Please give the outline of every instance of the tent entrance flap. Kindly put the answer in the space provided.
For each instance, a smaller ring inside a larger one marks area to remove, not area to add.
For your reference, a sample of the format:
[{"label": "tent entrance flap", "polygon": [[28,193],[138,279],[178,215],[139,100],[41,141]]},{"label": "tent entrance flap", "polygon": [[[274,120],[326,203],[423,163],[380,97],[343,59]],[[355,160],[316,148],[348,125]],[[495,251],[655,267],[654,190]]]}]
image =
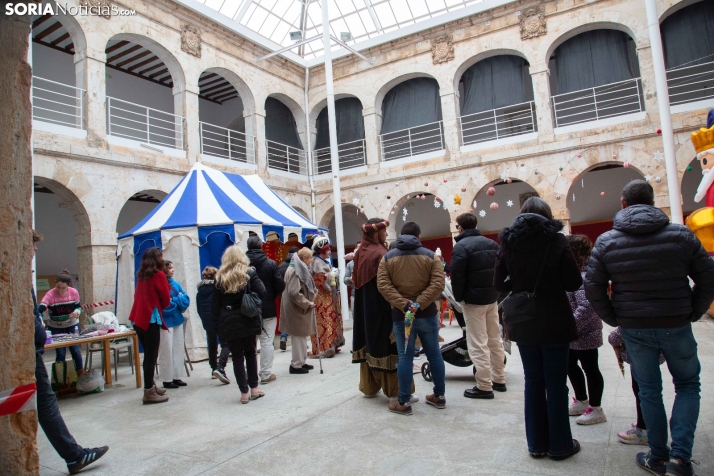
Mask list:
[{"label": "tent entrance flap", "polygon": [[198,227],[199,245],[199,264],[200,268],[199,272],[208,266],[220,267],[222,255],[226,249],[235,243],[235,229],[234,225],[217,225],[215,226]]},{"label": "tent entrance flap", "polygon": [[[156,231],[134,236],[134,242],[133,252],[134,258],[134,269],[136,273],[140,268],[141,260],[144,253],[147,249],[154,247],[161,249],[162,245],[161,235],[161,231]],[[138,278],[135,274],[134,277],[134,282],[136,286]]]}]

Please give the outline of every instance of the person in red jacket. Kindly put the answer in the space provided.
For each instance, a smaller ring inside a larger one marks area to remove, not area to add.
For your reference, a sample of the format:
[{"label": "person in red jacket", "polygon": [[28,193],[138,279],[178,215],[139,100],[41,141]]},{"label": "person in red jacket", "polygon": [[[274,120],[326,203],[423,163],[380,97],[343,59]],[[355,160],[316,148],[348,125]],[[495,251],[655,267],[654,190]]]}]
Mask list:
[{"label": "person in red jacket", "polygon": [[142,257],[140,267],[137,273],[138,278],[131,312],[129,318],[133,325],[144,351],[143,371],[144,375],[144,389],[143,404],[167,402],[169,397],[165,395],[165,389],[160,389],[155,386],[154,377],[160,342],[160,328],[167,329],[163,322],[162,311],[170,304],[170,291],[168,279],[163,271],[165,265],[162,251],[157,247],[146,249]]}]

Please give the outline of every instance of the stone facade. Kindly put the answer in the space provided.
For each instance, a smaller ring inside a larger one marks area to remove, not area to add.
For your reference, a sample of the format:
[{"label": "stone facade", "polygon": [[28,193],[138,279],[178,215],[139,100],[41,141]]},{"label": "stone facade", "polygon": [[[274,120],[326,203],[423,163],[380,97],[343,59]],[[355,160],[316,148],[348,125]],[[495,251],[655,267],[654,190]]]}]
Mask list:
[{"label": "stone facade", "polygon": [[[30,206],[32,171],[31,140],[30,67],[27,60],[30,27],[28,19],[3,15],[0,19],[0,62],[3,66],[0,76],[0,94],[4,99],[0,114],[0,176],[4,177],[0,184],[0,302],[2,306],[2,318],[0,322],[0,365],[4,369],[0,374],[0,392],[35,382],[34,328],[30,290],[32,286],[31,262],[32,258],[32,211]],[[0,475],[39,474],[39,461],[36,439],[37,427],[37,415],[34,410],[0,417]]]},{"label": "stone facade", "polygon": [[[342,175],[342,190],[347,204],[358,198],[366,216],[390,215],[386,194],[397,211],[408,195],[423,191],[447,198],[458,193],[463,199],[460,207],[450,207],[450,219],[468,209],[477,192],[504,174],[528,183],[551,204],[557,217],[569,223],[567,200],[559,200],[586,171],[603,164],[628,162],[645,175],[665,177],[664,162],[653,160],[654,151],[663,149],[657,132],[659,121],[644,3],[639,0],[548,1],[529,6],[529,13],[516,2],[362,51],[374,60],[372,65],[351,55],[334,61],[336,97],[354,96],[362,102],[365,127],[366,166]],[[203,72],[219,72],[235,86],[243,102],[247,133],[255,137],[258,173],[291,204],[324,226],[333,215],[330,175],[315,177],[315,203],[311,198],[308,177],[277,172],[267,167],[265,144],[265,100],[272,95],[292,109],[303,144],[314,144],[316,117],[325,105],[324,66],[310,69],[308,104],[304,104],[305,70],[281,57],[255,62],[266,50],[170,0],[125,0],[123,7],[137,10],[134,17],[82,17],[61,19],[74,39],[78,85],[86,91],[85,121],[86,139],[39,131],[34,133],[36,180],[55,187],[72,207],[79,226],[77,241],[83,272],[79,288],[85,302],[114,298],[116,219],[127,198],[145,189],[169,191],[194,162],[204,159],[209,166],[237,173],[253,173],[253,169],[226,161],[205,159],[201,154],[198,118],[198,79]],[[644,112],[632,117],[582,124],[576,127],[555,128],[550,97],[548,60],[557,46],[576,34],[594,28],[609,28],[625,31],[635,40],[644,93]],[[107,143],[104,71],[106,43],[111,39],[126,39],[145,46],[162,59],[172,74],[175,113],[184,117],[184,153],[174,156]],[[464,71],[479,60],[500,54],[513,54],[527,59],[533,83],[538,132],[518,138],[463,147],[459,127],[459,80]],[[433,77],[439,84],[443,117],[444,151],[391,163],[381,161],[379,139],[382,100],[391,87],[413,77]],[[680,107],[673,117],[680,177],[694,154],[688,135],[703,124],[705,113],[714,103]],[[182,32],[188,23],[201,31],[200,57],[182,47]],[[535,12],[543,28],[529,27],[530,39],[522,40],[522,18]],[[654,184],[658,206],[669,209],[666,180]],[[444,61],[434,61],[433,46],[443,38],[450,38]],[[661,17],[681,3],[677,0],[662,0],[657,3]]]}]

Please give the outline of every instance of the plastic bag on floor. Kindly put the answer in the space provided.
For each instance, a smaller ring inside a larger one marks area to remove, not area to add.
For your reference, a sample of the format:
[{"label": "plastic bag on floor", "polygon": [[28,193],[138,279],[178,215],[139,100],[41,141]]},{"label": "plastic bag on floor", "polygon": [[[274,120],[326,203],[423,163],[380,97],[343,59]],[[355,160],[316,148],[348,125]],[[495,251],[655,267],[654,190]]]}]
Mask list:
[{"label": "plastic bag on floor", "polygon": [[105,382],[100,372],[90,369],[78,378],[76,385],[77,391],[83,394],[100,393],[104,391]]}]

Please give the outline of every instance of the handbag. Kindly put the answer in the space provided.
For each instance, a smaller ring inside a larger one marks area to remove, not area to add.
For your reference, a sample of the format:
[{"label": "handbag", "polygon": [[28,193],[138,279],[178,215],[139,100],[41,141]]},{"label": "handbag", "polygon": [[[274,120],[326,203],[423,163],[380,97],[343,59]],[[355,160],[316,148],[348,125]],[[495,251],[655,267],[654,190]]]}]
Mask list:
[{"label": "handbag", "polygon": [[535,302],[537,294],[537,290],[547,258],[552,240],[548,245],[539,272],[534,288],[533,292],[524,291],[510,294],[501,304],[504,310],[504,320],[507,325],[511,325],[531,320],[535,318],[536,313]]},{"label": "handbag", "polygon": [[251,291],[250,286],[250,281],[247,282],[241,304],[241,314],[251,320],[256,321],[261,330],[268,335],[268,334],[263,324],[262,311],[262,301],[256,292]]}]

